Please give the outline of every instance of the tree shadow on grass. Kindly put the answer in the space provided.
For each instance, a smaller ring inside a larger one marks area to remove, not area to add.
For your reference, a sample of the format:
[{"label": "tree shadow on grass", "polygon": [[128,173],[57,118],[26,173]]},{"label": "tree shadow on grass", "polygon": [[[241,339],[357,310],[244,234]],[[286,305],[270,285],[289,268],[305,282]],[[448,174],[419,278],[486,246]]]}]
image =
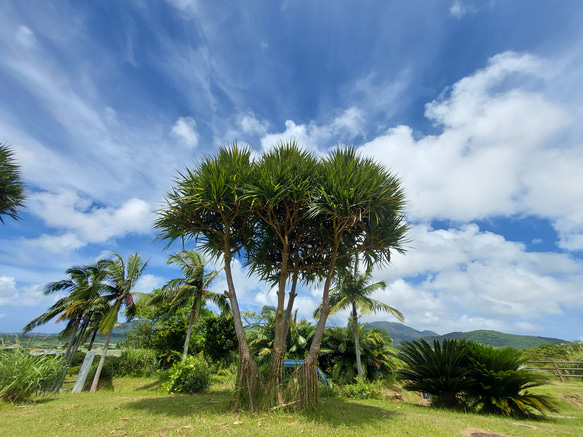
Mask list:
[{"label": "tree shadow on grass", "polygon": [[365,425],[370,425],[379,422],[384,422],[389,421],[396,417],[405,414],[399,411],[396,411],[388,406],[385,408],[381,406],[361,404],[341,398],[330,398],[320,403],[317,411],[313,412],[306,412],[301,414],[308,420],[322,422],[332,426],[342,426],[359,428]]},{"label": "tree shadow on grass", "polygon": [[[287,410],[283,409],[269,410],[247,414],[254,415],[270,415],[279,416],[283,415],[302,419],[308,421],[323,423],[333,427],[351,427],[358,428],[377,423],[384,423],[404,414],[389,407],[362,404],[339,398],[329,398],[322,402],[315,412],[304,412],[297,410]],[[228,416],[234,414],[229,405],[230,393],[222,392],[208,392],[202,395],[171,395],[167,397],[145,398],[126,404],[127,408],[144,411],[151,413],[177,417],[196,416],[223,415]]]},{"label": "tree shadow on grass", "polygon": [[197,415],[228,413],[229,397],[223,394],[215,394],[208,393],[203,395],[170,395],[166,397],[162,397],[144,398],[127,404],[126,407],[131,409],[142,410],[156,414],[179,417]]}]

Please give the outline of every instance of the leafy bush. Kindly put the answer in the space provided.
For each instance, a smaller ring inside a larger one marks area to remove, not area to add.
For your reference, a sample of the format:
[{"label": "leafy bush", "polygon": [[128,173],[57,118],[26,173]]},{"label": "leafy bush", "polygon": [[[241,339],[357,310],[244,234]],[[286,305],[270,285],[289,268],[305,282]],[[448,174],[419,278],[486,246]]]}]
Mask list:
[{"label": "leafy bush", "polygon": [[159,363],[156,354],[156,352],[150,349],[127,349],[122,352],[119,361],[119,366],[116,372],[116,374],[123,376],[145,377],[154,375],[158,369]]},{"label": "leafy bush", "polygon": [[73,357],[71,362],[71,366],[82,366],[83,363],[86,355],[86,352],[82,351],[76,351]]},{"label": "leafy bush", "polygon": [[[117,372],[119,365],[120,357],[107,355],[105,358],[104,364],[99,379],[97,389],[107,388],[108,389],[113,389],[113,379]],[[101,356],[96,355],[89,371],[83,390],[87,391],[91,387]]]},{"label": "leafy bush", "polygon": [[211,315],[204,319],[204,335],[205,339],[203,348],[204,354],[221,367],[227,367],[236,361],[238,344],[232,316],[220,316],[216,317]]},{"label": "leafy bush", "polygon": [[30,355],[27,350],[17,349],[0,351],[0,399],[8,402],[21,403],[29,401],[33,396],[45,393],[50,392],[63,375],[62,357],[51,355]]},{"label": "leafy bush", "polygon": [[196,393],[210,387],[211,377],[208,364],[201,354],[195,356],[188,356],[184,363],[175,363],[171,369],[169,380],[163,386],[168,392],[189,394]]},{"label": "leafy bush", "polygon": [[343,386],[335,386],[333,389],[335,394],[342,397],[356,399],[383,399],[382,388],[380,382],[366,382],[358,379],[356,383]]}]

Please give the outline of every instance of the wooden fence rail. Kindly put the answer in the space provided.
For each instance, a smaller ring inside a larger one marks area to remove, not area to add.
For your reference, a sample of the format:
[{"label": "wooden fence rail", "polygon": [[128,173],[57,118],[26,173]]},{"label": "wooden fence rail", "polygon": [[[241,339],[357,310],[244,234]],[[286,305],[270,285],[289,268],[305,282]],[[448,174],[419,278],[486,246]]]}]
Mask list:
[{"label": "wooden fence rail", "polygon": [[[549,370],[553,371],[554,375],[558,377],[562,381],[564,381],[564,378],[583,378],[583,361],[559,361],[551,360],[549,361],[528,361],[527,364],[552,364],[554,367],[544,367],[540,366],[534,367],[527,367],[527,369],[533,369]],[[576,375],[565,373],[565,371],[577,371],[582,373]],[[579,367],[560,367],[560,365],[569,365],[571,364],[577,365]]]}]

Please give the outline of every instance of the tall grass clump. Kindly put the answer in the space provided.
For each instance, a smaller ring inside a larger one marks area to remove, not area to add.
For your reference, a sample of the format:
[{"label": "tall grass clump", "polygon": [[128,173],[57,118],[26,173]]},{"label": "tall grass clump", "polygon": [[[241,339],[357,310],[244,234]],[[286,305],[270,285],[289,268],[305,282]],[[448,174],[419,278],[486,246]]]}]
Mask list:
[{"label": "tall grass clump", "polygon": [[153,376],[157,371],[159,367],[159,361],[155,351],[151,349],[127,349],[122,351],[118,364],[119,364],[116,374],[121,376],[144,377]]},{"label": "tall grass clump", "polygon": [[27,350],[19,349],[13,349],[9,350],[0,350],[0,400],[7,402],[22,403],[29,401],[35,396],[51,392],[60,381],[63,375],[64,369],[61,357],[52,355],[30,355]]}]

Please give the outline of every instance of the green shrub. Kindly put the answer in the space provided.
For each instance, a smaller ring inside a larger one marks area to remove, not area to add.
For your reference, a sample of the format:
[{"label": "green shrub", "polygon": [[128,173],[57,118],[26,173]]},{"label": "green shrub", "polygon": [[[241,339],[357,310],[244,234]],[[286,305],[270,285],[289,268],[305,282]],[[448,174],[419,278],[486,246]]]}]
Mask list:
[{"label": "green shrub", "polygon": [[169,380],[162,385],[168,392],[175,393],[183,393],[187,394],[196,393],[210,387],[211,377],[209,367],[202,354],[195,356],[188,356],[184,363],[175,363],[169,373]]},{"label": "green shrub", "polygon": [[76,351],[73,357],[71,362],[71,366],[82,366],[83,363],[86,355],[86,352],[82,351]]},{"label": "green shrub", "polygon": [[356,399],[383,399],[382,388],[380,382],[366,382],[358,379],[356,383],[343,386],[335,386],[333,389],[335,394],[342,397]]},{"label": "green shrub", "polygon": [[[98,383],[97,389],[107,388],[108,389],[113,389],[113,379],[117,372],[119,365],[120,357],[112,356],[109,355],[105,357],[104,363]],[[91,386],[101,357],[97,354],[94,359],[88,374],[83,390],[88,391]]]},{"label": "green shrub", "polygon": [[63,375],[63,368],[61,356],[47,355],[30,355],[27,350],[19,349],[0,351],[0,400],[17,403],[21,403],[29,401],[33,396],[50,392]]},{"label": "green shrub", "polygon": [[119,361],[119,366],[115,374],[122,376],[145,377],[154,375],[158,369],[159,365],[156,352],[150,349],[127,349],[122,351]]}]

